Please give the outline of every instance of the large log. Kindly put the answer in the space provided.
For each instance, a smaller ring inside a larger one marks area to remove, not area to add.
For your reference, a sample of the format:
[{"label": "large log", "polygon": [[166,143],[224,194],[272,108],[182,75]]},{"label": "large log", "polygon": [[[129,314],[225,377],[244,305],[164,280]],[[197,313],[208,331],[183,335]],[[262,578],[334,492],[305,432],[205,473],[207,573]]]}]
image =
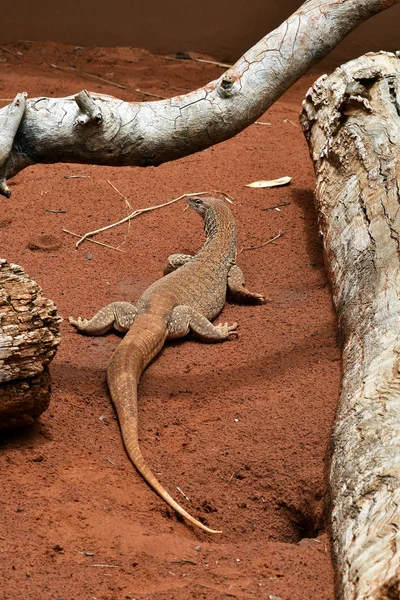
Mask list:
[{"label": "large log", "polygon": [[10,196],[7,180],[26,167],[36,163],[74,162],[120,166],[126,165],[153,166],[188,155],[230,138],[252,123],[261,115],[302,75],[363,21],[399,2],[400,0],[306,0],[298,10],[276,29],[263,38],[218,79],[191,93],[159,101],[130,103],[106,95],[90,94],[84,90],[76,95],[65,98],[35,98],[27,100],[27,93],[18,94],[13,103],[0,110],[0,194]]},{"label": "large log", "polygon": [[8,263],[5,259],[0,259],[0,429],[30,424],[48,407],[50,396],[50,378],[47,367],[54,356],[60,340],[59,324],[61,320],[52,301],[45,298],[39,285],[30,279],[20,266]]},{"label": "large log", "polygon": [[400,65],[398,56],[383,52],[369,54],[343,65],[330,76],[322,76],[306,94],[301,120],[316,172],[316,204],[328,270],[343,343],[343,381],[332,438],[329,480],[331,522],[338,595],[341,600],[395,600],[400,598],[400,207],[399,179],[400,173]]}]

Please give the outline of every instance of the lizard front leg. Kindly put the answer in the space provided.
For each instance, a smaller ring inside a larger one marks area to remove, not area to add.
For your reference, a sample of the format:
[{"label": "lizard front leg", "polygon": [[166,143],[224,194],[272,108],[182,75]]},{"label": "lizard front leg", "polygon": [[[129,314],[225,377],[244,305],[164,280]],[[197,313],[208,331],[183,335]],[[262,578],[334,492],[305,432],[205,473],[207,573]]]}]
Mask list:
[{"label": "lizard front leg", "polygon": [[227,279],[227,285],[230,296],[233,300],[242,303],[250,303],[261,304],[267,302],[267,299],[261,294],[250,292],[245,286],[245,281],[243,272],[237,264],[233,264],[230,268]]},{"label": "lizard front leg", "polygon": [[168,339],[172,339],[186,336],[191,330],[196,337],[205,342],[220,342],[226,340],[231,336],[238,335],[236,331],[238,324],[234,322],[231,326],[226,323],[222,324],[214,325],[204,316],[188,306],[181,305],[174,308],[170,319],[168,323]]},{"label": "lizard front leg", "polygon": [[112,328],[119,332],[127,332],[135,320],[137,313],[136,307],[128,302],[113,302],[102,309],[90,319],[84,319],[79,316],[76,320],[69,316],[69,322],[81,332],[90,335],[102,335],[106,333]]},{"label": "lizard front leg", "polygon": [[164,268],[164,275],[166,275],[182,266],[191,260],[193,257],[192,255],[184,254],[173,254],[168,257],[166,266]]}]

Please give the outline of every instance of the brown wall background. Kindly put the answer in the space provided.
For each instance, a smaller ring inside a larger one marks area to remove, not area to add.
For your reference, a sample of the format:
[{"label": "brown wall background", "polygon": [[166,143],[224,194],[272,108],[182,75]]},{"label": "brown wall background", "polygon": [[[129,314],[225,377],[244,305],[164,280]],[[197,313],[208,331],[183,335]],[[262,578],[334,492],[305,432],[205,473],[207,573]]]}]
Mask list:
[{"label": "brown wall background", "polygon": [[[220,60],[233,61],[298,8],[302,2],[298,0],[253,0],[246,2],[234,0],[203,0],[199,1],[167,0],[41,0],[37,2],[30,0],[3,3],[0,42],[5,43],[19,40],[52,41],[82,45],[142,47],[157,53],[173,53],[177,51],[196,51],[212,55]],[[349,36],[321,65],[328,68],[372,50],[400,50],[400,4],[369,20]]]}]

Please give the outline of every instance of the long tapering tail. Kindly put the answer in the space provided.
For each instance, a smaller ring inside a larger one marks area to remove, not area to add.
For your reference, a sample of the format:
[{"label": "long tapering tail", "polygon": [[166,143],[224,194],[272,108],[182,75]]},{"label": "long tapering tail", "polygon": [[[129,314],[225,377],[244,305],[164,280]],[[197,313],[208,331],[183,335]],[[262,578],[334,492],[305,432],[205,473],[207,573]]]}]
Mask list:
[{"label": "long tapering tail", "polygon": [[108,383],[112,399],[116,408],[123,440],[128,455],[133,464],[147,482],[171,508],[192,524],[209,533],[223,533],[220,531],[211,529],[193,517],[173,499],[160,483],[146,464],[139,447],[138,434],[137,384],[144,369],[163,347],[167,334],[164,322],[149,315],[140,315],[117,348],[113,356],[107,372]]}]

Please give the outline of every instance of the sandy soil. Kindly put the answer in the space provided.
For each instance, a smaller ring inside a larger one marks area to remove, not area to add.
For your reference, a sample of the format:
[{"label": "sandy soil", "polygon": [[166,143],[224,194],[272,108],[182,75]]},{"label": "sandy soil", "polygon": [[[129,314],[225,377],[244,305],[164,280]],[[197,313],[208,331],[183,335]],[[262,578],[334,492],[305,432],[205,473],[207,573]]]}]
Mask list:
[{"label": "sandy soil", "polygon": [[[326,276],[313,203],[314,176],[307,148],[296,119],[303,94],[315,77],[307,75],[260,119],[271,125],[253,125],[236,138],[195,155],[155,168],[112,168],[63,164],[31,167],[12,180],[12,199],[0,198],[0,255],[22,265],[56,303],[63,318],[62,343],[51,367],[54,386],[51,406],[33,429],[2,435],[0,448],[1,482],[0,539],[0,599],[5,600],[111,600],[149,598],[156,600],[251,598],[294,600],[333,600],[333,574],[323,509],[325,458],[340,380],[340,355],[336,340],[335,318]],[[124,249],[122,253],[85,242],[76,252],[74,238],[62,232],[62,226],[79,234],[123,218],[129,209],[107,180],[125,194],[134,209],[160,203],[187,192],[221,190],[233,196],[239,248],[259,245],[281,232],[285,234],[270,245],[243,251],[238,258],[250,288],[268,295],[270,303],[254,307],[227,304],[221,319],[240,323],[240,340],[210,346],[190,339],[167,345],[145,373],[140,384],[140,437],[144,455],[167,489],[195,515],[224,533],[220,536],[208,536],[183,523],[135,472],[124,452],[105,380],[106,366],[120,338],[114,334],[94,339],[78,335],[65,320],[70,315],[89,315],[112,300],[132,300],[161,274],[166,257],[173,252],[195,252],[203,242],[202,222],[191,210],[182,214],[184,202],[147,214],[96,239]],[[7,47],[17,56],[2,51],[0,58],[1,97],[6,99],[25,89],[32,96],[73,94],[84,88],[138,101],[147,99],[133,88],[165,96],[186,92],[219,76],[221,68],[193,61],[174,61],[139,50],[87,48],[26,43]],[[243,187],[253,180],[274,178],[292,175],[291,186],[264,191]],[[62,247],[54,251],[31,250],[30,242],[49,235],[57,237]],[[91,72],[125,86],[122,90],[78,72]],[[177,487],[191,500],[187,503]]]}]

